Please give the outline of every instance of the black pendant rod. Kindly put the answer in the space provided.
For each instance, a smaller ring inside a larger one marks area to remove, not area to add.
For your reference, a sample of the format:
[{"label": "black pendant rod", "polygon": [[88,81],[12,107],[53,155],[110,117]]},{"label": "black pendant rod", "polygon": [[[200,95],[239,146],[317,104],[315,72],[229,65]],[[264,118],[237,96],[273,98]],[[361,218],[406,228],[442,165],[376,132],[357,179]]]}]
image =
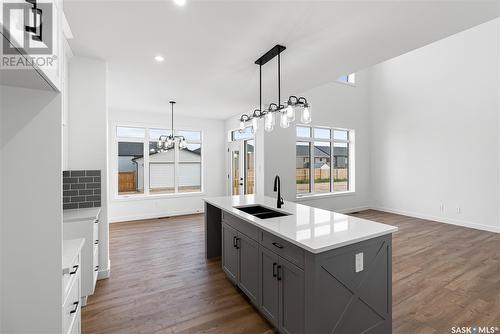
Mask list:
[{"label": "black pendant rod", "polygon": [[171,105],[171,121],[172,119],[171,126],[171,135],[173,138],[174,134],[174,126],[173,122],[174,122],[173,110],[174,104],[177,102],[173,101],[169,101],[169,102]]},{"label": "black pendant rod", "polygon": [[280,93],[281,95],[280,89],[281,85],[280,87],[280,53],[278,53],[278,99],[277,104],[279,109],[281,105],[281,100]]},{"label": "black pendant rod", "polygon": [[258,108],[261,112],[262,110],[262,65],[259,65],[259,108]]}]

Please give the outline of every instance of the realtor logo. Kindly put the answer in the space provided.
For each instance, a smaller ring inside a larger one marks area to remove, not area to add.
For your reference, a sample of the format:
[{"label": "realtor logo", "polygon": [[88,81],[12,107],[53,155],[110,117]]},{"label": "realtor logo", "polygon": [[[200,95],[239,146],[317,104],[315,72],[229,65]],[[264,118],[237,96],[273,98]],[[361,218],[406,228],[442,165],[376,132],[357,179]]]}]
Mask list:
[{"label": "realtor logo", "polygon": [[57,57],[52,53],[56,48],[54,34],[54,9],[52,3],[38,0],[8,0],[3,3],[3,23],[2,34],[6,37],[2,39],[1,66],[2,69],[17,69],[30,68],[34,65],[41,68],[55,68]]}]

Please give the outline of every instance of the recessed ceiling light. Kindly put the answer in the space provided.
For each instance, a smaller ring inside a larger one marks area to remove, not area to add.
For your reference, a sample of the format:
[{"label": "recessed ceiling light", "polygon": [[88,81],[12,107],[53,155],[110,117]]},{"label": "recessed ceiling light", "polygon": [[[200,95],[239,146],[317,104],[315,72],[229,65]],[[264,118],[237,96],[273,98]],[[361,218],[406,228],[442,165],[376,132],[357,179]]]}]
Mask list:
[{"label": "recessed ceiling light", "polygon": [[159,55],[158,55],[154,57],[155,61],[159,62],[163,62],[165,60],[163,56]]},{"label": "recessed ceiling light", "polygon": [[186,0],[173,0],[176,5],[180,6],[184,6],[186,4]]}]

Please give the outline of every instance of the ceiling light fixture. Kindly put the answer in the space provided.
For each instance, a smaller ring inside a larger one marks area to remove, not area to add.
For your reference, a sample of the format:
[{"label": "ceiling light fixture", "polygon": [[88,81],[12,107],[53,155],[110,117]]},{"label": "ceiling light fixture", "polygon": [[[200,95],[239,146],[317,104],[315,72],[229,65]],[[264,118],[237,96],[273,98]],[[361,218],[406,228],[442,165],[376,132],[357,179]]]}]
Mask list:
[{"label": "ceiling light fixture", "polygon": [[165,60],[163,56],[159,55],[156,55],[154,58],[156,62],[163,62]]},{"label": "ceiling light fixture", "polygon": [[184,136],[174,135],[174,125],[173,108],[176,101],[168,101],[171,105],[172,119],[171,126],[171,133],[168,135],[161,135],[158,140],[157,145],[157,151],[166,151],[175,147],[176,143],[180,149],[185,149],[187,146],[186,140]]},{"label": "ceiling light fixture", "polygon": [[184,6],[186,4],[186,0],[173,0],[174,3],[179,6]]},{"label": "ceiling light fixture", "polygon": [[[259,108],[254,110],[250,115],[244,114],[240,116],[240,132],[244,131],[247,123],[251,123],[254,133],[257,131],[260,119],[264,117],[264,129],[267,133],[273,131],[276,121],[276,114],[278,115],[281,128],[288,128],[291,122],[294,122],[296,118],[295,116],[296,112],[301,111],[301,122],[306,124],[311,123],[311,109],[310,105],[305,97],[297,97],[293,95],[289,97],[285,105],[280,103],[281,99],[281,88],[280,55],[287,47],[280,45],[276,45],[262,56],[254,62],[259,66]],[[263,108],[262,101],[262,66],[271,60],[277,56],[278,103],[270,103],[267,109]]]}]

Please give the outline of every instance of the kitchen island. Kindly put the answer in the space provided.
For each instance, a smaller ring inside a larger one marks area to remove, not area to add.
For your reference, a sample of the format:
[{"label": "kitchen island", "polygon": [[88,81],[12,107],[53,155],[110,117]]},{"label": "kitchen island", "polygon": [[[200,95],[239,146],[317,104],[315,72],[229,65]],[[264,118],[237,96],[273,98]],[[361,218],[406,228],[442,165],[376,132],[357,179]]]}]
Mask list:
[{"label": "kitchen island", "polygon": [[280,209],[276,208],[276,199],[262,196],[246,195],[205,198],[205,237],[206,257],[210,259],[222,256],[222,268],[228,277],[248,298],[251,303],[282,333],[392,333],[392,287],[391,278],[392,234],[398,229],[392,226],[290,202],[286,202]]}]

